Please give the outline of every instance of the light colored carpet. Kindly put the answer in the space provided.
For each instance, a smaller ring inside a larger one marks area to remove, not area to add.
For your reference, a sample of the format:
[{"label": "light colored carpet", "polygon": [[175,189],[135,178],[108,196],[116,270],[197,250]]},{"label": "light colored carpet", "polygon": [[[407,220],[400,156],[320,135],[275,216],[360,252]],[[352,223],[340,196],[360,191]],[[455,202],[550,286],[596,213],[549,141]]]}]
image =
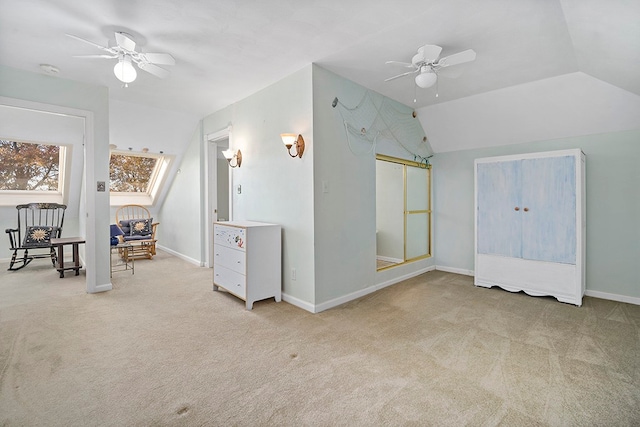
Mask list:
[{"label": "light colored carpet", "polygon": [[161,252],[154,260],[136,261],[136,274],[114,273],[114,291],[91,295],[85,293],[84,276],[60,278],[45,261],[36,261],[20,272],[0,271],[0,426],[126,426],[363,425],[478,426],[628,426],[640,424],[640,307],[587,297],[581,309],[549,298],[536,298],[495,289],[474,288],[471,277],[432,271],[344,305],[315,315],[274,299],[255,303],[253,311],[246,311],[241,300],[211,289],[211,272]]}]

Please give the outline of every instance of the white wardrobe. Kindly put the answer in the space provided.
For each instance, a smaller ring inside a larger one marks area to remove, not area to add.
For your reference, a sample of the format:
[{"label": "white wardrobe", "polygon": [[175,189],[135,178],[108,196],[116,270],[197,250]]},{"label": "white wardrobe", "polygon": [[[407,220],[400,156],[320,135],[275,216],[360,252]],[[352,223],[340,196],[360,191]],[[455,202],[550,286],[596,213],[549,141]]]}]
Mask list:
[{"label": "white wardrobe", "polygon": [[585,288],[585,155],[578,149],[475,159],[475,285],[486,287],[498,286],[512,292],[523,291],[532,296],[553,296],[560,301],[581,306]]}]

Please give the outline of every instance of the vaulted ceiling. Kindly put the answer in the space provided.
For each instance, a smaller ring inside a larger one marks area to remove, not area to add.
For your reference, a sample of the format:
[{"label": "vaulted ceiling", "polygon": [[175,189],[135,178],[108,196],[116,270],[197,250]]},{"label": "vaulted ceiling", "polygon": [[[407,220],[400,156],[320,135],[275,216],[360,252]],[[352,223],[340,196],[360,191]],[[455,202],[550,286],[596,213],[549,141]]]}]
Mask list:
[{"label": "vaulted ceiling", "polygon": [[[421,107],[579,71],[638,95],[640,90],[640,1],[634,0],[332,0],[316,1],[284,0],[267,2],[231,0],[139,0],[78,1],[74,0],[0,0],[0,65],[41,73],[40,64],[51,64],[59,69],[57,76],[109,87],[111,97],[121,101],[204,115],[214,112],[275,82],[313,62],[362,85],[408,105]],[[131,34],[143,52],[168,52],[177,59],[169,77],[163,80],[139,70],[137,80],[124,89],[113,73],[114,59],[80,59],[73,56],[103,53],[96,48],[64,34],[72,34],[102,45],[113,45],[116,30]],[[459,76],[447,79],[443,73],[436,87],[417,90],[411,75],[388,82],[383,80],[407,69],[384,63],[389,60],[410,62],[417,48],[425,44],[440,44],[444,56],[472,48],[478,55],[474,62],[458,66]]]}]

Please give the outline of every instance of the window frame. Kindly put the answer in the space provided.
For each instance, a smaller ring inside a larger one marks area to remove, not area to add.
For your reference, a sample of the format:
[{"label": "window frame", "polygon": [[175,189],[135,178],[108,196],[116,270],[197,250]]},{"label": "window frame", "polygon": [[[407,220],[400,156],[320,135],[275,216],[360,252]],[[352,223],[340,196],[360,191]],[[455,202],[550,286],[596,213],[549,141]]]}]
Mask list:
[{"label": "window frame", "polygon": [[13,138],[0,138],[0,139],[19,143],[56,146],[59,148],[58,173],[58,186],[57,190],[44,191],[40,190],[0,190],[0,206],[12,206],[34,202],[67,204],[70,181],[72,152],[73,145],[69,144],[60,144],[48,142],[31,141]]},{"label": "window frame", "polygon": [[110,197],[110,206],[119,206],[127,204],[137,204],[145,206],[152,206],[156,201],[166,181],[173,161],[175,156],[162,153],[145,153],[123,150],[111,149],[109,159],[109,176],[111,173],[111,155],[115,154],[124,156],[154,158],[157,160],[148,182],[147,189],[145,192],[119,192],[109,191]]}]

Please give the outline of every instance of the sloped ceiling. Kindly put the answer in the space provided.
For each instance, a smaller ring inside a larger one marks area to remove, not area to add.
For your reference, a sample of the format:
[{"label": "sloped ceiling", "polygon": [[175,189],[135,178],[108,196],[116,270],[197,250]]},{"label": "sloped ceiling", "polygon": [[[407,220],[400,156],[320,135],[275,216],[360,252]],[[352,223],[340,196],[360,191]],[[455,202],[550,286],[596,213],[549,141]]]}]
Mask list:
[{"label": "sloped ceiling", "polygon": [[[340,75],[407,105],[422,107],[574,72],[582,72],[640,96],[640,2],[633,0],[400,0],[327,0],[316,2],[286,0],[270,2],[183,0],[111,0],[84,2],[73,0],[0,0],[0,65],[39,72],[39,64],[51,64],[59,68],[59,77],[107,86],[113,99],[205,116],[239,100],[314,62]],[[101,53],[95,48],[64,35],[68,33],[105,45],[114,44],[114,31],[124,31],[134,36],[140,49],[146,52],[169,52],[177,59],[169,78],[162,80],[141,71],[137,80],[124,89],[113,74],[114,59],[79,59],[72,56]],[[440,78],[437,87],[416,90],[411,76],[387,82],[383,80],[405,70],[384,63],[389,60],[409,61],[418,47],[425,44],[439,44],[447,55],[471,48],[478,54],[475,62],[458,67],[461,74],[458,78]]]}]

